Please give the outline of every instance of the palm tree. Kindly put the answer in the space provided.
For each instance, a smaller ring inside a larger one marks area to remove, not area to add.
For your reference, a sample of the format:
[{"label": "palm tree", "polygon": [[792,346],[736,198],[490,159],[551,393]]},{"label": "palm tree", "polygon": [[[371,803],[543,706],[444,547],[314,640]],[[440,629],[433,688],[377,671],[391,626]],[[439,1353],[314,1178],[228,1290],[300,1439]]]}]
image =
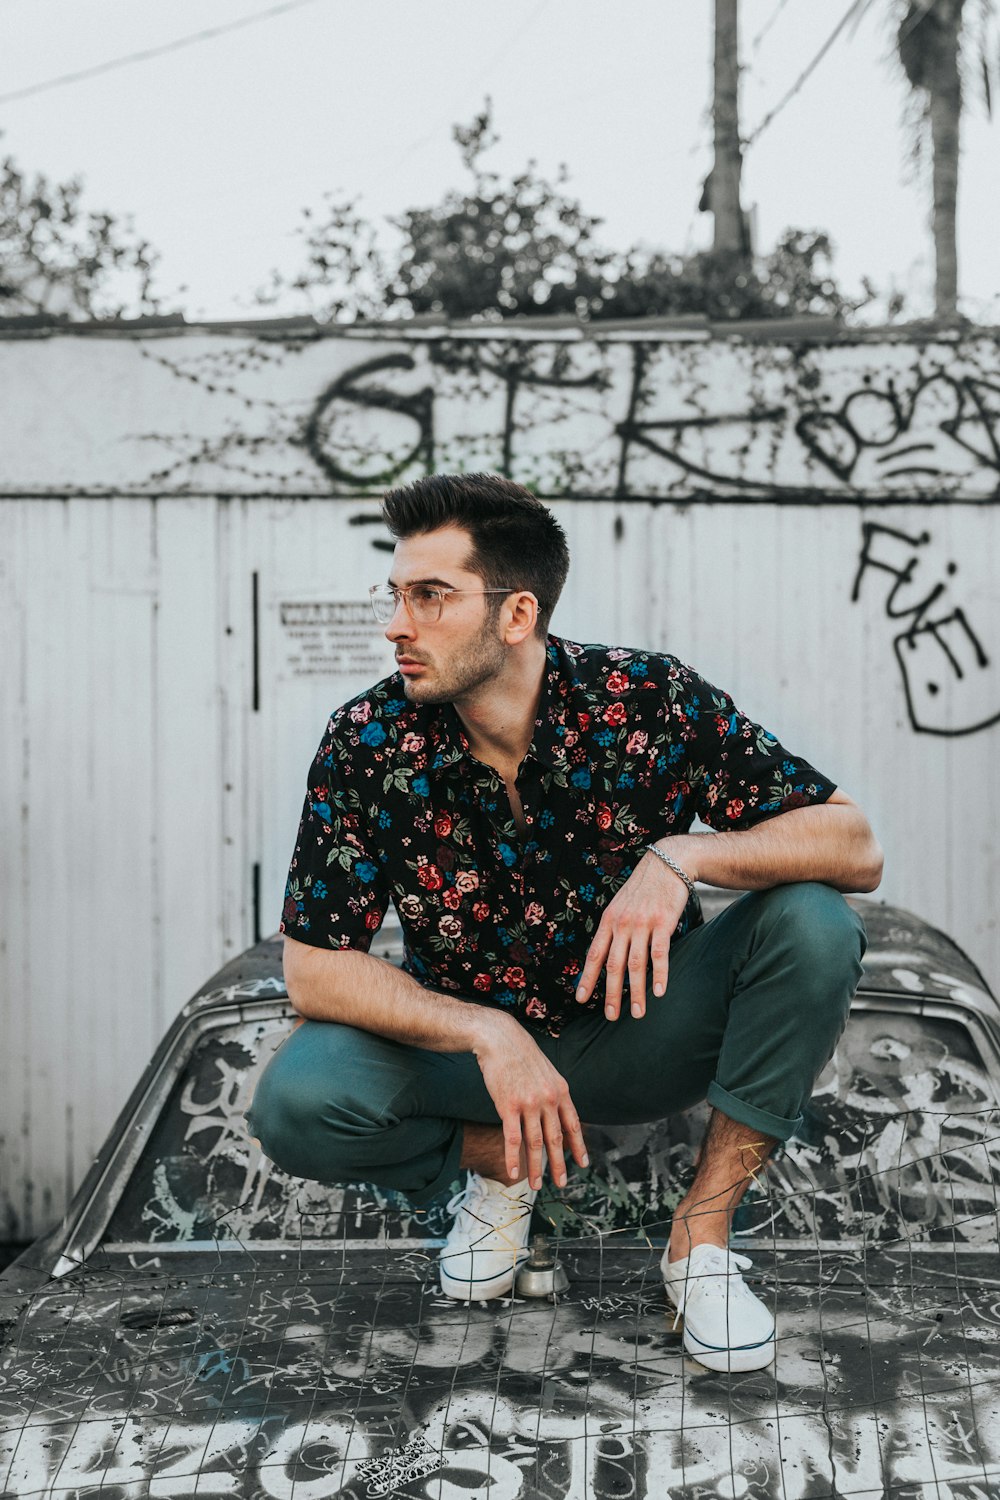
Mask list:
[{"label": "palm tree", "polygon": [[[919,106],[920,124],[929,130],[931,140],[933,201],[932,224],[935,252],[935,311],[938,318],[956,319],[958,288],[956,222],[960,145],[960,124],[964,99],[963,76],[970,68],[968,32],[966,0],[903,0],[896,36],[897,56]],[[976,59],[988,112],[991,104],[990,76],[992,68],[984,39],[994,0],[980,0],[981,31]]]}]

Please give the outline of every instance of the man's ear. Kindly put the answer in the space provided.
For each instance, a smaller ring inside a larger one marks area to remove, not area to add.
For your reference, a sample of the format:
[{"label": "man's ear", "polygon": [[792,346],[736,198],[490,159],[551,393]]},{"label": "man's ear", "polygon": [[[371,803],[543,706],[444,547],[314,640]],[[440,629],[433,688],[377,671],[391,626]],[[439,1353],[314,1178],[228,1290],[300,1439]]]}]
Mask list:
[{"label": "man's ear", "polygon": [[507,623],[504,634],[506,643],[512,645],[519,644],[534,633],[538,615],[538,601],[530,591],[521,590],[504,602],[504,610],[507,616]]}]

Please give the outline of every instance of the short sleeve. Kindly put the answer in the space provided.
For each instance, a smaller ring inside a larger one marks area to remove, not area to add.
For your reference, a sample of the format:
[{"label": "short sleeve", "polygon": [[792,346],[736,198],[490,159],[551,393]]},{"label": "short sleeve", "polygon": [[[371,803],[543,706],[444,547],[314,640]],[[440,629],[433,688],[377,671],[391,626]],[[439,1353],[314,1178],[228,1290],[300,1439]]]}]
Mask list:
[{"label": "short sleeve", "polygon": [[334,714],[312,765],[295,849],[288,875],[280,931],[300,942],[325,948],[367,951],[384,918],[390,899],[378,852],[372,846],[362,802],[350,776],[350,753],[338,736],[340,714]]},{"label": "short sleeve", "polygon": [[689,752],[704,772],[697,785],[696,806],[699,818],[716,831],[746,829],[772,816],[799,807],[824,803],[836,789],[836,785],[801,756],[786,749],[773,735],[742,713],[728,694],[690,673],[694,694],[698,701],[696,741]]}]

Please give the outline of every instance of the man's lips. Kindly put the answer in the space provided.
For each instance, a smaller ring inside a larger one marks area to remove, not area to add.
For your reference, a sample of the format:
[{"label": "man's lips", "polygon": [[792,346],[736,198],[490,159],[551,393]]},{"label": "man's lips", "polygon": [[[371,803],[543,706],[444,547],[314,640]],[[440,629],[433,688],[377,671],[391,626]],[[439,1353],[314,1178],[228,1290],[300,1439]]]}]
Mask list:
[{"label": "man's lips", "polygon": [[397,657],[397,666],[401,673],[406,674],[411,674],[420,671],[424,669],[425,664],[413,658],[405,657]]}]

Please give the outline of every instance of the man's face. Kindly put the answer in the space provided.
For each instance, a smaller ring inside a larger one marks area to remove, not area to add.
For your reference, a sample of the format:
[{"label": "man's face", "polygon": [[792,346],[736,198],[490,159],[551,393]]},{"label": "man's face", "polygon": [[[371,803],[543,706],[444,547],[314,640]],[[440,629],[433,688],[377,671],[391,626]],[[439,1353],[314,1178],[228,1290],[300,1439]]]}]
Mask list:
[{"label": "man's face", "polygon": [[[439,621],[429,624],[414,620],[402,599],[384,633],[394,646],[406,697],[415,703],[458,702],[497,676],[503,667],[509,650],[501,637],[500,628],[488,605],[499,596],[472,592],[446,596]],[[448,527],[397,542],[389,581],[395,588],[421,584],[447,589],[479,591],[485,588],[483,578],[465,565],[472,548],[470,535],[463,528]]]}]

